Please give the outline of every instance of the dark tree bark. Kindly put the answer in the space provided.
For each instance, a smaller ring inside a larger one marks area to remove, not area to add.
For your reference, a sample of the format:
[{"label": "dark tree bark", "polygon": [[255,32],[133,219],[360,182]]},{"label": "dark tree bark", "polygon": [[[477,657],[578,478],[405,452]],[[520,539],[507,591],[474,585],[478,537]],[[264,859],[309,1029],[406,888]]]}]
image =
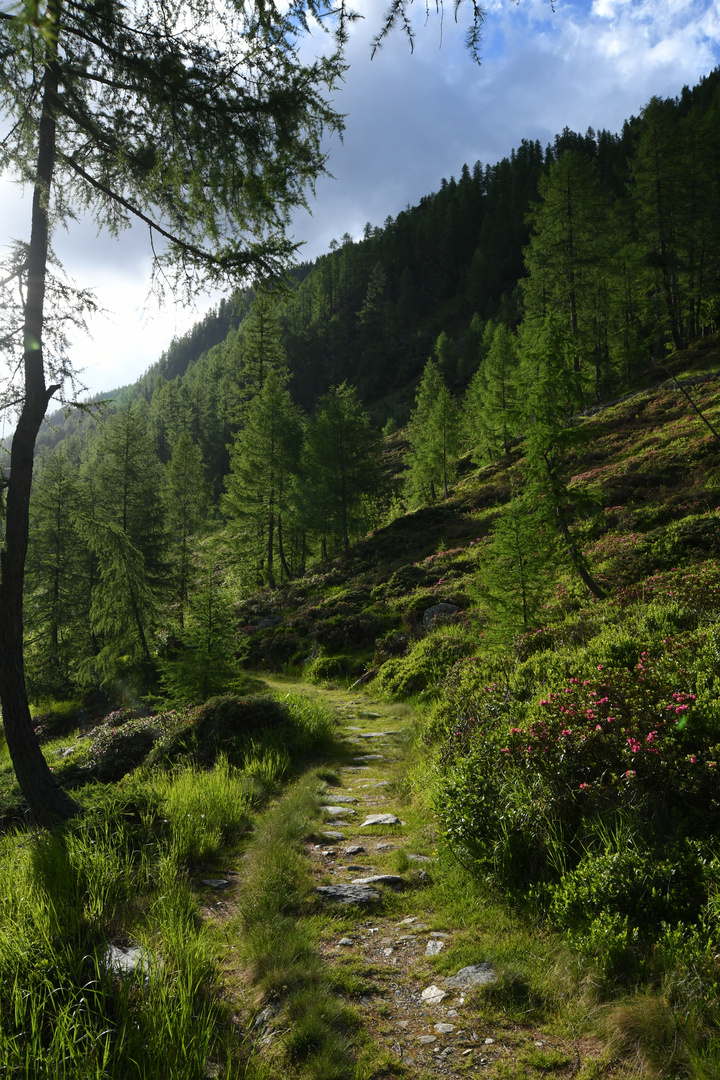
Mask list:
[{"label": "dark tree bark", "polygon": [[50,400],[59,387],[46,387],[42,350],[43,311],[49,235],[47,208],[55,161],[55,130],[54,107],[58,84],[57,64],[52,61],[46,67],[43,80],[42,112],[39,133],[37,170],[33,195],[31,235],[28,259],[28,278],[24,326],[24,357],[25,399],[12,443],[9,480],[7,492],[5,544],[1,555],[0,608],[0,699],[8,748],[19,785],[37,820],[46,825],[75,814],[80,808],[58,785],[44,758],[33,729],[24,677],[23,642],[23,588],[29,529],[29,508],[36,437]]}]

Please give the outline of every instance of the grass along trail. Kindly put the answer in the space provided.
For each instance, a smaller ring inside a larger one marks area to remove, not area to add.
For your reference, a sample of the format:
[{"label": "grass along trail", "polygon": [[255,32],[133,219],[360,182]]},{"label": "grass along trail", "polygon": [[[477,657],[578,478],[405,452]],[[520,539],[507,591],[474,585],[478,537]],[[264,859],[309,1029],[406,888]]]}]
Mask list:
[{"label": "grass along trail", "polygon": [[[439,843],[427,792],[431,781],[415,750],[416,721],[409,707],[374,701],[367,693],[330,691],[267,678],[274,692],[292,688],[322,699],[338,712],[339,746],[333,758],[319,763],[279,800],[248,851],[239,892],[240,921],[248,937],[241,951],[249,965],[255,991],[252,1034],[254,1075],[294,1075],[325,1080],[484,1076],[496,1080],[616,1077],[611,1056],[597,1036],[577,1034],[588,1027],[576,997],[570,1010],[566,997],[572,960],[536,930],[491,901]],[[285,892],[278,907],[247,898],[264,889]],[[371,824],[373,815],[388,815],[385,824]],[[281,855],[288,842],[294,853]]]}]

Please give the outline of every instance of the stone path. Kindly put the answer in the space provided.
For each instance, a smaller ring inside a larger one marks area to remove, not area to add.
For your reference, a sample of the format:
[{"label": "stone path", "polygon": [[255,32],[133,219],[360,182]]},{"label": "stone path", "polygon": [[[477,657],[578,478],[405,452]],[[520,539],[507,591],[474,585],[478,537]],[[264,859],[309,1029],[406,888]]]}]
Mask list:
[{"label": "stone path", "polygon": [[[412,834],[405,823],[395,788],[395,764],[402,756],[403,726],[400,720],[388,729],[389,716],[371,712],[363,702],[348,700],[341,703],[349,758],[333,766],[339,783],[328,787],[324,804],[325,829],[307,849],[317,883],[315,891],[329,911],[337,912],[340,929],[328,933],[320,947],[325,961],[358,973],[368,988],[362,996],[352,998],[378,1047],[404,1067],[406,1080],[418,1080],[429,1075],[512,1077],[519,1054],[554,1050],[559,1067],[544,1071],[544,1076],[569,1078],[576,1075],[581,1062],[578,1047],[509,1021],[483,1022],[474,987],[496,979],[489,958],[477,956],[475,964],[444,977],[433,968],[434,959],[451,947],[457,935],[453,927],[439,925],[423,904],[423,883],[432,872],[433,856],[414,849]],[[402,896],[403,913],[387,901],[388,896]],[[362,752],[371,738],[376,754]],[[517,1076],[537,1076],[522,1070]]]}]

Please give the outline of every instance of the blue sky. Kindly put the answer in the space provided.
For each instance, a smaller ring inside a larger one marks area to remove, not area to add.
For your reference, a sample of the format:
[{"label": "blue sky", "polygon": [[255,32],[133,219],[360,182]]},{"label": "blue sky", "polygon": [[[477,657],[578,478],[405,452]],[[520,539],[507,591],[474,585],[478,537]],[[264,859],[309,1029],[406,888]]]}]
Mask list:
[{"label": "blue sky", "polygon": [[[334,103],[347,116],[344,142],[333,138],[328,147],[328,166],[334,177],[319,180],[311,215],[298,212],[292,225],[296,240],[305,240],[304,256],[312,259],[346,232],[358,238],[366,222],[378,224],[438,188],[442,177],[458,176],[463,164],[491,163],[510,153],[523,137],[548,142],[565,126],[584,132],[589,126],[616,131],[654,95],[673,96],[720,64],[720,0],[556,0],[553,10],[548,0],[488,0],[481,67],[477,67],[462,47],[463,25],[456,26],[448,9],[442,24],[433,13],[425,25],[424,3],[415,0],[417,33],[412,55],[404,38],[397,33],[371,62],[368,46],[385,8],[385,0],[355,0],[365,17],[354,30],[348,48],[349,71]],[[134,380],[156,359],[174,335],[184,332],[213,303],[213,297],[200,297],[195,311],[169,306],[158,312],[147,298],[149,267],[146,232],[138,229],[116,241],[81,226],[56,238],[55,247],[79,285],[95,287],[108,314],[92,323],[93,339],[77,340],[72,356],[90,390],[107,390]],[[30,200],[4,185],[0,193],[0,245],[10,236],[23,236]]]}]

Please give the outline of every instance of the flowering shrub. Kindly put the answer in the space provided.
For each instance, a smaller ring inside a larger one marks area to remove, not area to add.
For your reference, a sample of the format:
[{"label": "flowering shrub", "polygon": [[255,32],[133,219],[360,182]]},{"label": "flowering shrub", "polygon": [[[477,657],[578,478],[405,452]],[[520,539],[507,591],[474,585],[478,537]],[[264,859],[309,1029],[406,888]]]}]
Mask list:
[{"label": "flowering shrub", "polygon": [[87,758],[83,768],[85,772],[103,781],[116,781],[141,764],[155,744],[169,738],[186,722],[186,714],[174,711],[153,717],[127,719],[128,710],[121,710],[109,715],[104,722],[91,732]]},{"label": "flowering shrub", "polygon": [[[447,682],[448,697],[438,710],[434,733],[440,737],[438,764],[441,778],[437,808],[450,843],[493,872],[503,884],[524,891],[538,887],[546,910],[561,924],[594,923],[604,911],[629,919],[627,940],[636,940],[635,927],[657,928],[663,920],[694,918],[708,897],[704,869],[720,825],[720,701],[720,629],[687,631],[658,641],[654,651],[633,642],[624,626],[610,626],[593,636],[589,646],[539,654],[516,670],[514,679],[478,684],[478,676],[488,673],[487,662],[468,659],[457,664]],[[545,692],[528,695],[528,665],[544,659]],[[612,839],[620,823],[630,823],[624,845]],[[611,654],[615,643],[615,662],[588,664],[591,656]],[[651,609],[645,609],[645,626],[650,631],[655,620]],[[573,658],[580,674],[566,676]]]}]

